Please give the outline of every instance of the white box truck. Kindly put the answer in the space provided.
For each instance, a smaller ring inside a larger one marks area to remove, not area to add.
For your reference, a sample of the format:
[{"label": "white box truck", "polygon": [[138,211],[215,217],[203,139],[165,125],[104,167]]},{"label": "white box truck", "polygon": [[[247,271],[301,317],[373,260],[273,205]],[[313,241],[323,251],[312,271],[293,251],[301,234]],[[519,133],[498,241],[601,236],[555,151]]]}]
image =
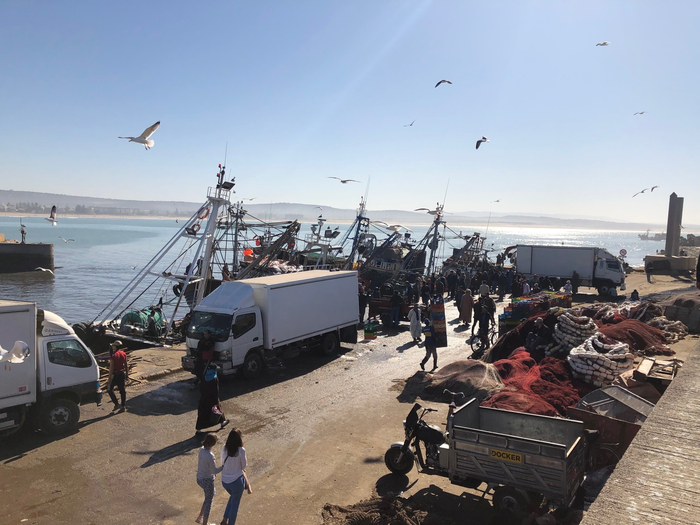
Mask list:
[{"label": "white box truck", "polygon": [[515,256],[516,269],[528,279],[534,275],[571,279],[574,271],[578,273],[580,280],[580,286],[586,286],[596,288],[601,295],[617,295],[616,288],[625,289],[625,273],[620,260],[603,248],[562,246],[530,245],[517,245]]},{"label": "white box truck", "polygon": [[205,298],[195,308],[187,334],[188,355],[182,357],[183,368],[193,371],[197,345],[205,330],[209,330],[214,340],[215,363],[221,375],[230,375],[241,367],[245,378],[255,378],[261,373],[266,360],[276,357],[294,357],[303,347],[318,346],[324,355],[332,355],[338,351],[340,342],[357,342],[357,326],[359,318],[358,289],[358,277],[356,271],[329,271],[316,270],[303,272],[225,282]]},{"label": "white box truck", "polygon": [[31,422],[47,434],[54,435],[70,431],[77,425],[80,415],[79,406],[92,402],[101,403],[102,395],[99,382],[99,371],[95,357],[76,335],[71,327],[60,317],[50,312],[36,309],[36,303],[0,300],[0,435],[7,435],[17,431],[27,422]]}]

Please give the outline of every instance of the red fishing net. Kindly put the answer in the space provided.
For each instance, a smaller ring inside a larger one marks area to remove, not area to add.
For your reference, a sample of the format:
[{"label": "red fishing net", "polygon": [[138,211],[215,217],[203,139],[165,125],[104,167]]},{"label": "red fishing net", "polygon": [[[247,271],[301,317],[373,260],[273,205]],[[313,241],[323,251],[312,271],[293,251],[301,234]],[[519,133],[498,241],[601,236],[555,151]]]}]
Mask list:
[{"label": "red fishing net", "polygon": [[506,387],[503,390],[483,402],[483,406],[550,416],[566,415],[566,407],[572,407],[580,400],[581,396],[591,390],[589,386],[572,379],[569,366],[565,361],[555,358],[543,358],[538,365],[524,348],[518,348],[507,358],[493,363]]},{"label": "red fishing net", "polygon": [[632,319],[628,319],[613,325],[607,325],[600,328],[600,332],[607,336],[608,338],[628,344],[631,350],[643,352],[647,354],[652,354],[657,353],[667,355],[673,355],[673,351],[667,348],[666,344],[667,342],[663,332],[638,320]]}]

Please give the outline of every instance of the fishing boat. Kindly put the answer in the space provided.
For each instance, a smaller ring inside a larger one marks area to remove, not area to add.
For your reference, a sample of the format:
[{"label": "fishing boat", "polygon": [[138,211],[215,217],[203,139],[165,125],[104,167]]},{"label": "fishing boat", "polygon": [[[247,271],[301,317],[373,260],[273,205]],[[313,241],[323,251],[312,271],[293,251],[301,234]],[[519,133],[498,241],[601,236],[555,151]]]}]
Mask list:
[{"label": "fishing boat", "polygon": [[665,232],[659,233],[655,233],[654,235],[650,235],[650,230],[647,230],[646,232],[642,234],[638,234],[638,236],[640,240],[649,241],[665,241],[666,239],[666,234]]}]

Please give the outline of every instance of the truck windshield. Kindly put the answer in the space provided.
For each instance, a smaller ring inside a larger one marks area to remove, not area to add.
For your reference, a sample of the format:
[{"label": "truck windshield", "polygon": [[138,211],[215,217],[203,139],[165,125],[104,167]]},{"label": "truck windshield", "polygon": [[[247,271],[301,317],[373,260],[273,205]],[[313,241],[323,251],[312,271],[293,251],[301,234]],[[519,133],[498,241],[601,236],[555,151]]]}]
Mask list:
[{"label": "truck windshield", "polygon": [[194,315],[188,328],[187,337],[195,339],[202,339],[204,330],[209,330],[214,340],[220,342],[226,341],[229,337],[232,323],[232,315],[195,311]]}]

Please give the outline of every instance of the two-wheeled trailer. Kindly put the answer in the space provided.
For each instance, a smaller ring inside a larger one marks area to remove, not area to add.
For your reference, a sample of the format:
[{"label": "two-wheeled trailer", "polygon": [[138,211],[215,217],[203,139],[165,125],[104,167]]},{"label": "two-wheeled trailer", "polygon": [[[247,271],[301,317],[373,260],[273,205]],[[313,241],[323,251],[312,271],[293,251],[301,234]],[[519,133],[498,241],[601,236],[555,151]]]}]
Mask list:
[{"label": "two-wheeled trailer", "polygon": [[[447,434],[440,444],[437,439],[437,433],[422,421],[422,416],[433,409],[424,409],[419,418],[415,405],[405,423],[407,440],[392,445],[385,455],[385,462],[391,471],[398,474],[406,474],[410,469],[408,461],[418,460],[421,469],[430,469],[436,473],[448,476],[453,484],[475,488],[486,482],[485,494],[493,489],[493,503],[496,508],[514,512],[524,511],[533,503],[541,502],[543,495],[551,505],[570,505],[584,477],[585,461],[584,424],[579,421],[510,411],[479,406],[478,400],[472,399],[454,411],[447,424]],[[425,461],[420,448],[421,442],[425,449]]]}]

